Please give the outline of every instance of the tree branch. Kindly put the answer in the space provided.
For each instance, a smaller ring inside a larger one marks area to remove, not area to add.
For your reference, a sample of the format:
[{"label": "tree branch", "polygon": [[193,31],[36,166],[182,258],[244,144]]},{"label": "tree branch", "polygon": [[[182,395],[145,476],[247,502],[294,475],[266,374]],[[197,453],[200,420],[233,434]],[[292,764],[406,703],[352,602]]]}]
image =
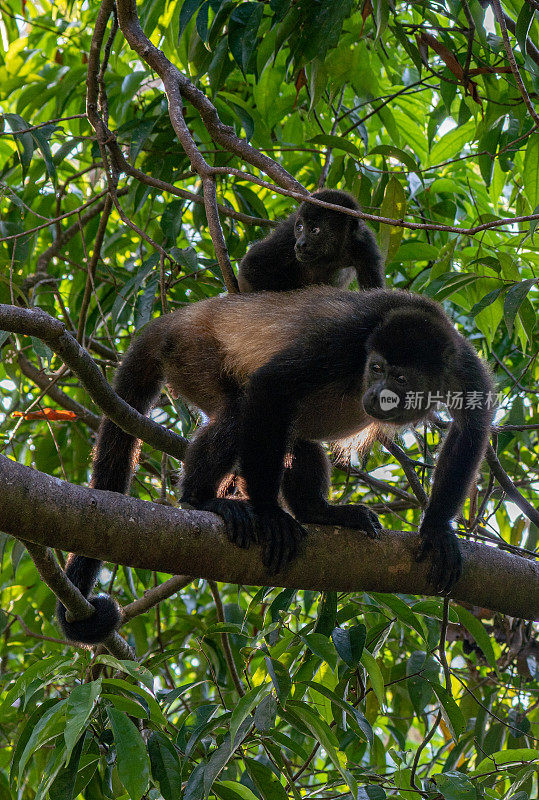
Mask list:
[{"label": "tree branch", "polygon": [[18,363],[22,373],[33,382],[45,393],[59,405],[65,409],[73,412],[93,430],[97,432],[99,425],[99,416],[95,414],[65,393],[61,388],[42,371],[38,369],[30,362],[22,352],[18,352],[17,357]]},{"label": "tree branch", "polygon": [[502,466],[493,447],[489,444],[485,456],[488,464],[501,487],[511,501],[515,503],[534,525],[539,526],[539,511],[533,507],[529,501],[524,498]]},{"label": "tree branch", "polygon": [[187,440],[168,430],[138,412],[116,394],[94,361],[71,334],[67,332],[64,323],[48,315],[40,309],[24,309],[14,306],[0,304],[0,329],[16,333],[35,336],[43,340],[74,371],[92,399],[112,421],[125,431],[178,459],[183,457],[187,444]]},{"label": "tree branch", "polygon": [[539,125],[539,117],[529,96],[521,76],[510,44],[505,17],[499,0],[491,0],[492,5],[497,22],[500,27],[506,53],[515,82],[529,113],[536,125]]},{"label": "tree branch", "polygon": [[[117,5],[120,28],[129,44],[139,55],[161,78],[170,101],[169,90],[175,97],[178,86],[180,97],[180,103],[171,108],[171,121],[178,135],[175,122],[181,126],[183,121],[172,119],[172,114],[181,114],[181,97],[185,97],[199,113],[203,123],[214,141],[243,160],[262,170],[274,180],[279,186],[286,187],[305,193],[304,187],[280,165],[237,136],[231,127],[222,123],[215,107],[202,91],[195,86],[176,66],[172,64],[160,50],[154,46],[144,33],[140,25],[135,0],[118,0]],[[191,158],[191,153],[187,151],[187,155]]]},{"label": "tree branch", "polygon": [[[414,561],[419,538],[411,533],[387,532],[374,541],[357,531],[328,527],[310,526],[303,556],[278,575],[269,576],[262,565],[258,546],[243,551],[227,542],[222,520],[212,513],[181,510],[128,497],[115,493],[76,486],[44,474],[0,456],[0,528],[16,537],[116,563],[171,573],[189,573],[212,580],[251,585],[271,585],[329,591],[369,591],[432,594],[427,578],[427,564]],[[452,598],[527,619],[539,619],[539,563],[491,547],[461,540],[464,563],[463,575],[452,591]]]}]

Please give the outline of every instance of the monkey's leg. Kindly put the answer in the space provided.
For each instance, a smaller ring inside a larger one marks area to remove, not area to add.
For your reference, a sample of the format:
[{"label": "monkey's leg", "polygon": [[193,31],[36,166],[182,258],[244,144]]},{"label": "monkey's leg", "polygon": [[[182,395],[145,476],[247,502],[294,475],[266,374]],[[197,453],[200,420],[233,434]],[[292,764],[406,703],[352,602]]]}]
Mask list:
[{"label": "monkey's leg", "polygon": [[184,477],[182,483],[182,500],[196,506],[216,496],[217,489],[222,479],[233,467],[237,459],[238,451],[237,431],[239,410],[237,404],[231,401],[214,419],[209,421],[197,434],[189,445],[184,462]]},{"label": "monkey's leg", "polygon": [[232,399],[216,418],[203,427],[190,444],[185,458],[181,500],[198,509],[211,511],[219,515],[224,519],[229,540],[238,546],[247,548],[255,538],[254,520],[250,509],[239,507],[245,505],[236,500],[228,500],[216,497],[217,490],[223,478],[234,468],[238,455],[239,403]]},{"label": "monkey's leg", "polygon": [[375,513],[363,504],[336,506],[329,504],[326,499],[330,485],[330,463],[323,449],[319,444],[303,440],[297,440],[294,447],[291,469],[285,470],[282,483],[282,492],[287,504],[298,521],[305,523],[324,524],[334,524],[363,530],[370,538],[375,538],[382,527]]}]

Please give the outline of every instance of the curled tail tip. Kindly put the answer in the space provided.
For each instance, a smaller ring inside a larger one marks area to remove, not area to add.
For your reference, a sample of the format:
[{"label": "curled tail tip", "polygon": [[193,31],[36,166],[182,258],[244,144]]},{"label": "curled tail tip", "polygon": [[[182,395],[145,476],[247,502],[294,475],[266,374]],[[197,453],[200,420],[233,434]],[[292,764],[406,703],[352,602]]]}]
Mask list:
[{"label": "curled tail tip", "polygon": [[121,614],[118,604],[108,595],[100,595],[88,598],[95,611],[92,616],[82,620],[67,621],[66,616],[66,609],[59,601],[57,605],[57,615],[58,621],[66,638],[71,641],[89,645],[99,644],[110,634],[120,626]]}]

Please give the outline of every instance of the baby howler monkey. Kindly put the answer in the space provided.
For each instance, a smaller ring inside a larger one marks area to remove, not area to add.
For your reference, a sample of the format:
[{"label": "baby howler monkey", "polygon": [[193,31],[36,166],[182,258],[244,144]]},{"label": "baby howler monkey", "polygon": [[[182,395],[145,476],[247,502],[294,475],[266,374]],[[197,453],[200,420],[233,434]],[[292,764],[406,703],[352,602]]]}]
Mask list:
[{"label": "baby howler monkey", "polygon": [[[401,291],[377,290],[355,293],[327,287],[311,287],[298,292],[232,295],[196,302],[150,322],[130,346],[116,375],[117,394],[142,413],[148,413],[166,381],[173,391],[203,411],[209,420],[190,444],[184,463],[183,500],[196,508],[214,511],[224,519],[229,540],[242,548],[256,542],[262,546],[262,558],[270,573],[278,571],[298,554],[305,531],[301,523],[341,525],[360,529],[375,537],[381,527],[375,514],[363,505],[334,506],[328,503],[329,463],[320,442],[338,440],[383,425],[397,428],[423,420],[440,397],[457,399],[450,409],[453,420],[438,458],[431,495],[420,526],[419,558],[430,557],[429,580],[436,591],[448,591],[461,574],[461,553],[451,523],[465,499],[486,449],[492,416],[492,386],[488,371],[471,346],[454,328],[440,306],[429,299]],[[102,562],[81,556],[70,556],[66,573],[96,608],[94,616],[79,622],[67,621],[61,603],[57,612],[66,637],[89,644],[100,641],[118,625],[119,609],[109,596],[90,596]],[[128,492],[138,444],[134,438],[104,417],[97,442],[92,484],[96,489]],[[216,497],[221,479],[237,465],[246,484],[248,501]],[[286,452],[293,454],[291,467],[285,470],[283,464]],[[280,493],[284,502],[293,515],[279,506]]]},{"label": "baby howler monkey", "polygon": [[[270,291],[289,291],[315,284],[324,284],[346,289],[355,277],[360,288],[378,288],[384,286],[384,264],[373,232],[361,219],[303,201],[298,209],[285,220],[268,236],[252,245],[240,263],[238,279],[241,292]],[[361,210],[354,197],[343,191],[327,189],[313,193],[315,198],[350,209]]]}]

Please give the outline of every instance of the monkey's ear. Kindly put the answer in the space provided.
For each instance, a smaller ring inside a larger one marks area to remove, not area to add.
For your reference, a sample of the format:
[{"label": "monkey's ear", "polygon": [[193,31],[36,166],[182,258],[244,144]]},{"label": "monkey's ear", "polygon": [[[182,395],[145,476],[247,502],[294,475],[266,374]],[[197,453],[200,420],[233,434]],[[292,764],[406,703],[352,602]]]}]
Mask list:
[{"label": "monkey's ear", "polygon": [[365,238],[366,225],[360,218],[349,217],[349,228],[350,236],[358,241],[363,241]]}]

